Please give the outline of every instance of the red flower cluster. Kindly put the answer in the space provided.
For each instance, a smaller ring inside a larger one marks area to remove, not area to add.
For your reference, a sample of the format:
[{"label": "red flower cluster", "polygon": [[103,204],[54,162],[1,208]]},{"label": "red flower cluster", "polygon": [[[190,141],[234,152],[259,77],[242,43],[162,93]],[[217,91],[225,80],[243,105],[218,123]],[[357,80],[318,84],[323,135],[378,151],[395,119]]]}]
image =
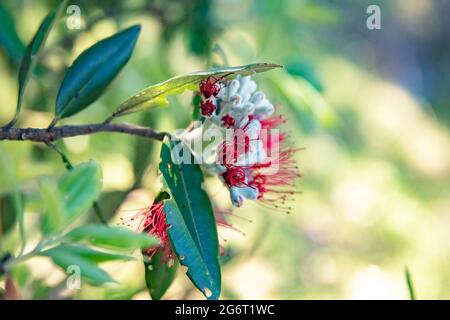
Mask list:
[{"label": "red flower cluster", "polygon": [[200,107],[201,115],[206,117],[210,117],[215,111],[217,107],[216,106],[210,99],[206,100],[205,100],[200,103]]},{"label": "red flower cluster", "polygon": [[235,124],[236,123],[234,118],[230,114],[226,114],[221,118],[222,124],[225,128],[230,129],[234,128]]}]

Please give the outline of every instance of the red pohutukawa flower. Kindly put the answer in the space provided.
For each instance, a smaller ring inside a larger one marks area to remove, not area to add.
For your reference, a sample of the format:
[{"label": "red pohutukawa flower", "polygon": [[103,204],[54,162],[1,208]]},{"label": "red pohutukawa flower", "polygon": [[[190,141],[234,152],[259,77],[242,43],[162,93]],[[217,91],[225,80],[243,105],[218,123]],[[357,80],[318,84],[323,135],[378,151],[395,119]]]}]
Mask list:
[{"label": "red pohutukawa flower", "polygon": [[168,234],[168,229],[170,226],[166,221],[166,215],[164,211],[164,207],[163,202],[153,203],[150,207],[141,210],[133,216],[126,219],[122,219],[124,224],[132,228],[137,232],[144,232],[156,237],[160,240],[159,246],[150,247],[144,250],[144,253],[151,258],[160,248],[163,250],[166,261],[174,258],[174,254],[170,245]]}]

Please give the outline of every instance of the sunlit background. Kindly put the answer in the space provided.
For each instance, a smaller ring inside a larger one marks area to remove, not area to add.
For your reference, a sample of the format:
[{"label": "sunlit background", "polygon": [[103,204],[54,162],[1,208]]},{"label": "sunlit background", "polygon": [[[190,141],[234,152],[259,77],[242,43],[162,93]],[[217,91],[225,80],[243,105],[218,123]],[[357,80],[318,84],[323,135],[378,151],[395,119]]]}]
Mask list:
[{"label": "sunlit background", "polygon": [[[239,65],[257,62],[272,62],[284,65],[284,69],[258,75],[254,78],[288,121],[284,128],[289,132],[292,145],[305,148],[296,156],[304,176],[297,184],[300,194],[292,204],[291,215],[268,210],[248,200],[244,207],[234,211],[233,225],[244,233],[220,228],[221,239],[229,254],[223,260],[223,299],[409,299],[404,268],[410,269],[418,299],[450,298],[450,109],[449,2],[444,0],[340,1],[277,0],[99,1],[70,1],[81,8],[82,30],[68,30],[64,18],[50,37],[26,94],[25,107],[19,126],[46,127],[52,119],[56,94],[66,68],[78,54],[95,42],[131,24],[141,23],[142,29],[136,49],[130,61],[102,98],[86,111],[64,121],[71,124],[102,122],[121,101],[143,88],[176,75],[204,69],[214,65]],[[100,134],[67,139],[60,143],[75,164],[94,157],[101,162],[104,176],[103,193],[99,204],[113,225],[122,217],[151,203],[160,186],[157,170],[159,162],[159,143],[118,134]],[[5,229],[11,218],[6,208],[8,188],[2,177],[15,172],[20,180],[26,203],[26,225],[31,247],[40,237],[38,225],[40,207],[36,186],[39,176],[56,176],[66,171],[58,155],[44,146],[27,142],[0,142],[0,196],[4,233],[1,239],[2,249],[18,250],[17,227]],[[66,290],[64,273],[44,258],[36,258],[14,268],[23,298],[128,299],[149,299],[143,276],[143,265],[138,262],[116,262],[103,265],[119,283],[97,288],[83,284],[80,290]],[[6,124],[14,114],[17,92],[17,67],[26,45],[46,14],[58,1],[3,0],[0,5],[0,20],[8,13],[17,35],[9,38],[0,29],[0,124]],[[171,99],[171,107],[129,116],[123,120],[168,131],[189,126],[192,109],[190,93]],[[168,299],[202,298],[180,269],[177,279],[164,297]],[[214,177],[207,182],[212,199],[225,208],[230,207],[227,191]],[[375,3],[381,7],[381,30],[368,30],[366,7]]]}]

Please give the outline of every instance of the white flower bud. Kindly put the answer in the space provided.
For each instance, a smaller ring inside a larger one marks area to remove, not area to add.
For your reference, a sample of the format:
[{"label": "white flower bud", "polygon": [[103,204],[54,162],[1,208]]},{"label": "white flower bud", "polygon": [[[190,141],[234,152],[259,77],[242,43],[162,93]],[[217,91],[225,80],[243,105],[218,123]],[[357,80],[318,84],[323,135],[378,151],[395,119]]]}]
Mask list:
[{"label": "white flower bud", "polygon": [[230,104],[233,106],[240,106],[242,101],[242,97],[240,95],[236,94],[232,96],[231,96],[229,100]]},{"label": "white flower bud", "polygon": [[252,115],[254,113],[255,109],[254,105],[253,104],[253,103],[248,102],[250,103],[247,103],[243,106],[246,111],[247,115]]},{"label": "white flower bud", "polygon": [[258,116],[259,116],[260,119],[263,119],[273,114],[274,110],[274,106],[266,99],[265,99],[256,105],[255,106],[255,110],[254,114]]},{"label": "white flower bud", "polygon": [[239,188],[239,193],[247,199],[252,200],[256,200],[258,197],[259,193],[258,189],[253,187],[248,186],[244,186],[246,187]]},{"label": "white flower bud", "polygon": [[243,128],[248,122],[249,121],[249,117],[246,115],[243,116],[239,119],[237,127],[239,128]]},{"label": "white flower bud", "polygon": [[242,97],[243,101],[249,101],[250,98],[252,94],[256,89],[257,85],[256,84],[253,80],[252,81],[248,75],[247,77],[241,78],[240,81],[241,82],[240,85],[239,93]]},{"label": "white flower bud", "polygon": [[[227,93],[228,95],[228,97],[232,97],[234,95],[238,92],[240,86],[240,82],[237,80],[235,79],[231,81],[228,87]],[[223,91],[225,91],[224,89]]]},{"label": "white flower bud", "polygon": [[252,119],[248,124],[245,130],[250,140],[254,140],[258,139],[259,133],[261,129],[261,122],[256,119]]},{"label": "white flower bud", "polygon": [[264,99],[265,99],[265,94],[261,91],[256,91],[252,96],[250,100],[253,104],[257,105],[259,103]]}]

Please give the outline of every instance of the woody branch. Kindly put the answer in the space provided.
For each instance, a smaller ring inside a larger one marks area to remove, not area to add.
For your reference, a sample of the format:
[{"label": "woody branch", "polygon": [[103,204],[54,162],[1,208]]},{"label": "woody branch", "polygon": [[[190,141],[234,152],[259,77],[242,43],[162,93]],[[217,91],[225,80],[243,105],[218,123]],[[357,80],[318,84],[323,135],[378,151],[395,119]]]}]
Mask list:
[{"label": "woody branch", "polygon": [[72,137],[84,135],[88,135],[103,132],[113,132],[126,134],[162,141],[165,136],[169,136],[169,134],[165,132],[160,132],[148,127],[144,127],[136,125],[124,123],[119,124],[103,123],[98,124],[78,125],[68,125],[56,127],[56,126],[48,129],[38,128],[14,128],[0,127],[0,140],[12,140],[19,141],[26,140],[30,141],[48,143],[62,139]]}]

